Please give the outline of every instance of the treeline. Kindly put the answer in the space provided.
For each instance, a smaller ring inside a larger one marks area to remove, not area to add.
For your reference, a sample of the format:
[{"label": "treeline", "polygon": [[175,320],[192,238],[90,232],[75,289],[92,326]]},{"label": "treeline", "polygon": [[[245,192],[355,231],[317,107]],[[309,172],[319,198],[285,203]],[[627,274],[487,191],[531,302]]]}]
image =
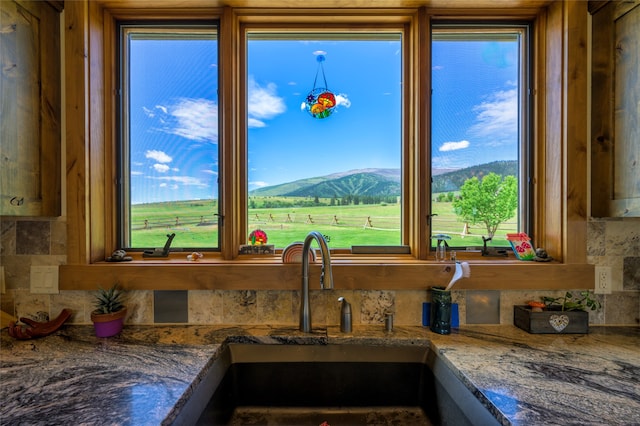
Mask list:
[{"label": "treeline", "polygon": [[356,195],[351,194],[340,197],[335,196],[329,199],[316,196],[312,198],[301,199],[282,197],[249,197],[249,209],[264,208],[297,208],[306,207],[329,206],[366,205],[395,204],[399,201],[397,196],[386,196]]}]

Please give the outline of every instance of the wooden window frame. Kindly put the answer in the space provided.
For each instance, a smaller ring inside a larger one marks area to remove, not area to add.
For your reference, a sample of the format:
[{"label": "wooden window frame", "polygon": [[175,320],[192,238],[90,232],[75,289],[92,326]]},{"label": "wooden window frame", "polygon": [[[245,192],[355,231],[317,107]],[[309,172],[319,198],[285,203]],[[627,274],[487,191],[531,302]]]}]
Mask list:
[{"label": "wooden window frame", "polygon": [[[220,109],[221,213],[226,217],[221,231],[221,251],[197,262],[186,261],[186,253],[174,253],[166,260],[144,260],[134,254],[133,262],[109,263],[103,261],[117,246],[115,186],[108,183],[115,181],[115,63],[112,43],[116,19],[140,18],[140,3],[127,0],[82,1],[65,4],[66,181],[68,263],[60,267],[60,290],[91,290],[117,281],[127,289],[153,290],[184,289],[299,289],[300,265],[282,264],[279,257],[238,256],[237,248],[244,239],[243,219],[246,201],[241,187],[245,160],[242,144],[227,142],[244,140],[246,131],[241,124],[243,87],[240,57],[243,24],[281,26],[324,23],[328,15],[334,25],[405,25],[405,82],[403,136],[407,149],[405,163],[407,180],[403,186],[407,215],[413,219],[402,225],[413,254],[380,257],[361,255],[332,255],[336,287],[347,289],[375,289],[416,290],[446,283],[452,274],[452,265],[430,259],[427,220],[430,198],[419,183],[421,177],[428,176],[430,125],[429,110],[430,30],[430,18],[533,19],[535,30],[535,151],[533,205],[536,213],[533,227],[537,245],[545,248],[557,260],[549,263],[524,262],[515,260],[492,260],[474,255],[458,256],[472,263],[472,279],[461,281],[459,289],[564,289],[593,287],[594,267],[586,263],[587,196],[587,11],[582,2],[558,1],[541,8],[481,10],[381,9],[285,9],[211,8],[194,0],[188,8],[144,9],[144,18],[220,19],[220,55],[226,59],[220,70]],[[316,281],[320,268],[315,264],[311,269],[311,279]]]}]

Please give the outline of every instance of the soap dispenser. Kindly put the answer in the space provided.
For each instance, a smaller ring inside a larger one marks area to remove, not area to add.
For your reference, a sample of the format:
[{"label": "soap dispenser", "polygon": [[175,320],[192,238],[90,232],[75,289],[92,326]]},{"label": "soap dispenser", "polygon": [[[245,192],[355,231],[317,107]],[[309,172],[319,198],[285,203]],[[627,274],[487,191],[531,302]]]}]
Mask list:
[{"label": "soap dispenser", "polygon": [[352,330],[352,315],[351,304],[343,297],[338,297],[338,301],[342,303],[341,310],[340,324],[340,328],[341,332],[350,333]]}]

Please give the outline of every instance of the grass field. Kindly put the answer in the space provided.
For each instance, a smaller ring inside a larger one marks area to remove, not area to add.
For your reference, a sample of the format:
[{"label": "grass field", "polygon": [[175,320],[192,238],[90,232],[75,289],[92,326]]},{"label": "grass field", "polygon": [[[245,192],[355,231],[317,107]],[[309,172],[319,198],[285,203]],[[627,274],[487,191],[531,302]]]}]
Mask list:
[{"label": "grass field", "polygon": [[[249,231],[259,228],[268,233],[269,243],[281,248],[295,241],[302,241],[309,231],[315,230],[330,237],[329,245],[333,248],[349,248],[353,245],[401,245],[400,204],[383,204],[373,205],[353,205],[343,206],[315,205],[307,207],[258,207],[249,209]],[[218,245],[218,227],[215,212],[217,208],[216,200],[172,202],[138,205],[132,206],[132,247],[163,247],[169,233],[176,233],[172,246],[187,248],[214,247]],[[438,202],[433,204],[434,222],[434,233],[446,233],[452,237],[451,246],[481,246],[486,230],[479,225],[472,228],[470,235],[461,235],[465,224],[458,221],[449,202]],[[302,200],[283,197],[252,197],[256,206],[262,206],[266,201],[270,205],[289,205]],[[516,232],[515,219],[499,228],[492,246],[507,246],[504,236],[507,232]],[[320,199],[321,204],[330,201]]]}]

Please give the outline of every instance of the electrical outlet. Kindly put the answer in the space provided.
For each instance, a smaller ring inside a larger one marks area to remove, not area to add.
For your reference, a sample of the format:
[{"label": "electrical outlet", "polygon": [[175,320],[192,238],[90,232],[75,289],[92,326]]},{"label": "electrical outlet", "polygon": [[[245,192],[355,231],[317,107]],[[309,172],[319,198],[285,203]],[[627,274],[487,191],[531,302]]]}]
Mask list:
[{"label": "electrical outlet", "polygon": [[30,292],[34,294],[36,293],[43,294],[55,294],[59,293],[58,282],[58,266],[31,266],[30,273]]},{"label": "electrical outlet", "polygon": [[609,294],[612,292],[611,273],[611,267],[607,266],[595,266],[595,279],[594,294]]}]

